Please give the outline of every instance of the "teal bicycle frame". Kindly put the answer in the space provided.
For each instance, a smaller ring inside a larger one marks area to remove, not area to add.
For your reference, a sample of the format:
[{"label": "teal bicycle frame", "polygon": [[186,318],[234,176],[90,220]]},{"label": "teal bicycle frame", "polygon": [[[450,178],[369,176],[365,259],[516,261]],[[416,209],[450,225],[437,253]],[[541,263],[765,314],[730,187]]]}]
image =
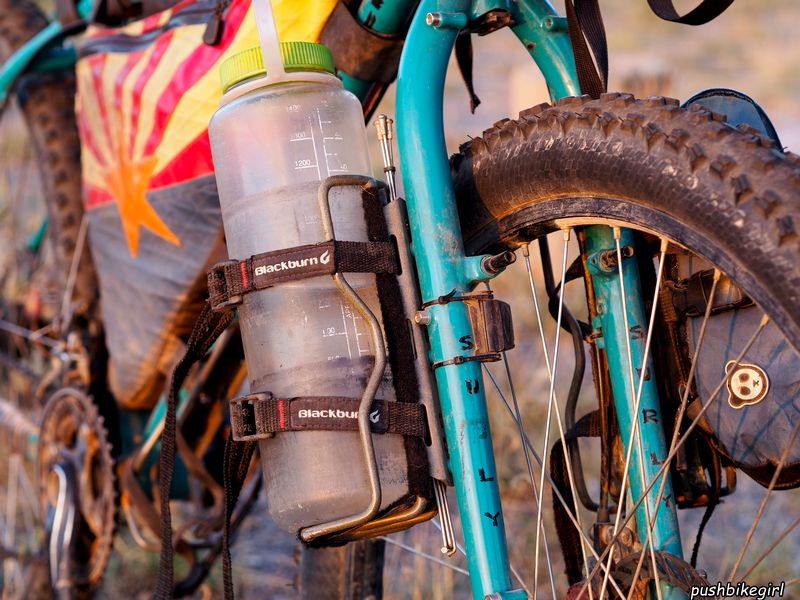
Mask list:
[{"label": "teal bicycle frame", "polygon": [[[465,293],[490,276],[477,271],[475,257],[465,256],[444,138],[442,111],[445,73],[458,31],[491,8],[511,9],[515,19],[514,33],[525,44],[545,77],[554,100],[580,93],[570,43],[562,22],[545,0],[495,3],[492,7],[483,1],[455,0],[423,0],[413,18],[400,64],[397,95],[398,143],[415,255],[423,303],[452,292]],[[497,478],[478,475],[496,472],[480,363],[466,362],[439,367],[435,372],[450,455],[450,466],[457,494],[474,598],[524,598],[525,592],[512,587]],[[637,268],[634,261],[626,261],[623,274],[628,316],[621,315],[620,281],[617,271],[594,277],[596,297],[606,299],[597,324],[609,359],[610,376],[621,430],[627,434],[634,419],[638,419],[645,464],[644,477],[634,466],[629,473],[632,498],[638,501],[666,456],[667,449],[660,421],[659,401],[654,378],[643,379],[638,415],[633,413],[637,398],[630,384],[626,338],[630,339],[632,363],[640,365],[645,352],[642,337],[625,331],[624,321],[634,333],[646,323]],[[458,340],[472,333],[466,307],[458,302],[430,306],[429,334],[432,364],[467,355]],[[652,541],[654,548],[682,557],[674,500],[658,511]],[[610,227],[598,226],[586,229],[587,246],[592,253],[615,248]],[[656,496],[652,488],[648,499],[638,508],[637,523],[646,523],[645,515],[654,512]],[[683,593],[663,585],[662,597],[681,598]],[[639,465],[639,449],[635,444],[631,464]],[[646,544],[647,526],[638,528],[641,541]],[[664,500],[672,498],[669,480],[665,485]],[[625,435],[625,447],[637,442]],[[427,19],[428,13],[439,13],[438,19]],[[626,231],[626,243],[632,244],[631,233]],[[438,20],[438,27],[427,24]]]},{"label": "teal bicycle frame", "polygon": [[[545,0],[422,0],[413,16],[404,47],[398,76],[397,107],[399,153],[423,303],[454,292],[465,293],[494,276],[482,269],[482,256],[465,255],[445,144],[442,115],[445,74],[458,32],[488,12],[499,9],[512,12],[514,32],[529,52],[545,78],[553,100],[581,94],[565,20]],[[505,530],[496,469],[480,362],[457,362],[436,368],[435,372],[449,452],[450,467],[457,495],[474,599],[525,599],[525,590],[515,589],[511,581]],[[633,444],[629,483],[632,501],[637,501],[650,486],[648,497],[637,509],[636,520],[643,546],[647,539],[646,515],[654,514],[658,485],[651,485],[667,453],[655,379],[642,377],[640,391],[631,382],[629,364],[641,366],[645,348],[640,332],[646,321],[636,262],[624,261],[623,273],[593,268],[593,283],[601,310],[594,323],[599,345],[606,350],[616,411],[626,450]],[[76,54],[55,45],[65,32],[55,21],[0,67],[0,103],[6,99],[15,79],[26,70],[55,70],[72,66]],[[467,356],[459,339],[473,333],[466,307],[460,301],[429,306],[430,364]],[[390,33],[400,30],[416,4],[415,0],[385,0],[381,3],[363,2],[358,15],[378,31]],[[681,557],[682,551],[671,485],[667,479],[660,509],[657,513],[652,534],[653,548]],[[600,225],[585,228],[587,253],[593,255],[616,247],[611,227]],[[346,87],[362,97],[370,84],[344,76]],[[686,594],[661,583],[662,598],[684,598]],[[160,426],[160,417],[154,413],[145,428],[147,438]],[[632,233],[621,231],[622,245],[633,245]],[[87,16],[91,1],[82,0],[78,9]],[[633,440],[628,432],[636,419],[638,432]],[[627,315],[623,313],[621,290],[624,285]],[[438,13],[437,18],[426,19],[430,13]]]}]

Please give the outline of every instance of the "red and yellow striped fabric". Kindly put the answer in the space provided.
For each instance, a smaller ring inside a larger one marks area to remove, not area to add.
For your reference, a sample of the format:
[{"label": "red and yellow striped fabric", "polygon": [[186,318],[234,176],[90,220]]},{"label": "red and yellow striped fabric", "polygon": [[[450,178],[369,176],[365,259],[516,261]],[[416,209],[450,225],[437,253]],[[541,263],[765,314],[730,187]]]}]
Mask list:
[{"label": "red and yellow striped fabric", "polygon": [[[198,10],[199,2],[188,0],[169,10],[120,28],[91,28],[82,47],[102,47],[104,41],[111,50],[89,53],[78,61],[77,72],[78,91],[76,107],[82,146],[82,170],[86,206],[89,211],[115,202],[131,256],[137,256],[142,227],[177,246],[181,241],[148,202],[147,192],[211,174],[213,168],[207,132],[207,125],[220,100],[219,64],[230,55],[258,44],[250,0],[234,0],[225,14],[223,36],[217,46],[204,45],[202,38],[206,23],[179,24],[179,17]],[[281,41],[317,41],[337,0],[272,0]]]}]

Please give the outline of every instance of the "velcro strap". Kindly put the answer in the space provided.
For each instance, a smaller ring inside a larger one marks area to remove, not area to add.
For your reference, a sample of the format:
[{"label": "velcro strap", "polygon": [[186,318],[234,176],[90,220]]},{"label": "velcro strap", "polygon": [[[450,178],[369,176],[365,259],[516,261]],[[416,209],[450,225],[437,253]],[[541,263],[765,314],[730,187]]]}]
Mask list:
[{"label": "velcro strap", "polygon": [[317,244],[302,246],[259,254],[242,261],[234,260],[217,263],[208,271],[209,300],[213,310],[221,310],[240,303],[243,294],[268,288],[283,283],[336,273],[399,273],[399,263],[395,246],[390,242],[371,242],[330,241]]},{"label": "velcro strap", "polygon": [[[358,410],[362,399],[346,397],[299,397],[287,399],[275,398],[269,393],[257,393],[232,400],[230,407],[233,439],[240,441],[263,438],[279,432],[313,430],[342,431],[358,431]],[[425,438],[427,430],[425,409],[421,404],[402,402],[375,400],[372,405],[369,418],[372,432],[380,434],[386,433]]]},{"label": "velcro strap", "polygon": [[401,36],[382,34],[368,28],[371,23],[362,24],[354,17],[343,3],[339,3],[330,18],[320,37],[320,42],[330,48],[335,60],[336,68],[361,81],[390,83],[396,78],[403,42]]}]

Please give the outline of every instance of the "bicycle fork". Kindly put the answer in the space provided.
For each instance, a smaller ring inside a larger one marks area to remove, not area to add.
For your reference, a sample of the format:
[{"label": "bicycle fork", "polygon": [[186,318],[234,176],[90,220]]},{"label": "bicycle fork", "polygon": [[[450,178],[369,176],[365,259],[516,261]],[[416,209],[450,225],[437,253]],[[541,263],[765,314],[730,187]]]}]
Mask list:
[{"label": "bicycle fork", "polygon": [[[442,114],[444,80],[448,61],[459,29],[465,25],[471,4],[469,0],[423,0],[413,18],[400,64],[397,95],[398,139],[415,257],[423,302],[429,306],[419,318],[427,324],[431,348],[430,362],[434,365],[450,456],[450,465],[458,500],[474,599],[525,599],[526,591],[512,587],[504,526],[481,367],[469,353],[473,333],[466,306],[461,302],[442,302],[448,295],[468,293],[476,283],[493,277],[483,267],[485,257],[465,256],[445,145]],[[598,296],[605,297],[608,310],[601,316],[620,424],[624,432],[634,420],[635,393],[631,393],[625,328],[619,325],[626,321],[642,326],[644,313],[635,263],[629,262],[623,270],[629,315],[621,315],[612,299],[619,289],[619,277],[611,272],[598,277]],[[680,556],[680,547],[674,504],[667,510],[660,510],[654,528],[654,546]],[[660,417],[657,424],[649,411],[642,441],[648,458],[654,452],[658,461],[667,455]],[[643,386],[640,408],[659,414],[655,383],[651,377]],[[641,479],[635,468],[630,470],[633,498],[639,498],[653,472],[649,468]],[[631,340],[631,361],[641,363],[642,340]],[[605,237],[589,235],[594,251],[609,249]],[[575,86],[550,80],[551,89],[566,90]],[[570,79],[571,69],[551,69],[559,77]],[[439,17],[426,24],[426,14],[436,12]],[[671,499],[671,489],[667,488],[663,497]],[[669,589],[663,597],[676,598]]]}]

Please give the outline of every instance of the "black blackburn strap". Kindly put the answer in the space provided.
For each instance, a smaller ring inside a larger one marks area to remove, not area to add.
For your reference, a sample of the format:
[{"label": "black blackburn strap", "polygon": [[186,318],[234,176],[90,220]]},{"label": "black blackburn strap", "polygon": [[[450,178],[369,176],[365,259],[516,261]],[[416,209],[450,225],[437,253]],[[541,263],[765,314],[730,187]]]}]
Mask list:
[{"label": "black blackburn strap", "polygon": [[[289,399],[273,398],[270,394],[262,393],[236,399],[231,402],[232,435],[235,440],[259,439],[278,432],[312,430],[347,431],[358,431],[358,411],[361,402],[360,398],[340,397],[298,397]],[[382,434],[386,433],[425,438],[427,433],[425,407],[416,403],[375,400],[372,404],[369,417],[372,432]]]},{"label": "black blackburn strap", "polygon": [[672,0],[648,0],[648,3],[655,14],[661,18],[671,22],[692,25],[702,25],[712,20],[718,16],[728,8],[732,4],[734,0],[702,0],[698,6],[681,17],[676,10]]},{"label": "black blackburn strap", "polygon": [[[553,490],[552,497],[555,524],[565,562],[565,569],[570,585],[581,581],[583,576],[582,567],[581,540],[564,506]],[[569,480],[569,475],[560,438],[553,444],[550,455],[550,473],[554,484],[571,512],[575,503]],[[602,431],[601,424],[602,416],[600,410],[594,410],[580,418],[564,435],[566,442],[585,437],[599,437]]]},{"label": "black blackburn strap", "polygon": [[209,300],[213,309],[218,310],[240,301],[243,294],[264,289],[283,283],[337,273],[399,273],[399,263],[395,246],[390,242],[378,242],[329,241],[316,244],[301,246],[258,254],[244,260],[233,260],[217,263],[208,271]]}]

